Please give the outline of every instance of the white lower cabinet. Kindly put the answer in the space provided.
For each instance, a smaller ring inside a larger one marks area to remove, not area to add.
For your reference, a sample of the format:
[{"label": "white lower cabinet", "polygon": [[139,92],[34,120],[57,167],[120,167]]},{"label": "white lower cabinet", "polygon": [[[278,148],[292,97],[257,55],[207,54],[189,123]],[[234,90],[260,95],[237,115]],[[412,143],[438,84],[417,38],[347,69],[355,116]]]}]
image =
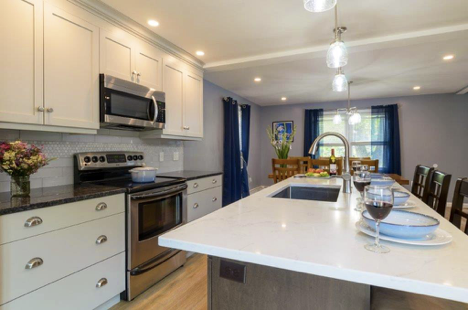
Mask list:
[{"label": "white lower cabinet", "polygon": [[221,176],[217,176],[213,177],[210,177],[193,180],[188,182],[188,189],[193,188],[195,184],[197,189],[202,189],[199,191],[188,191],[187,200],[187,222],[193,221],[217,210],[222,207],[222,189]]},{"label": "white lower cabinet", "polygon": [[125,252],[114,256],[44,287],[4,305],[0,307],[3,310],[32,309],[45,309],[49,310],[58,309],[76,310],[93,309],[114,297],[119,292],[125,291]]}]

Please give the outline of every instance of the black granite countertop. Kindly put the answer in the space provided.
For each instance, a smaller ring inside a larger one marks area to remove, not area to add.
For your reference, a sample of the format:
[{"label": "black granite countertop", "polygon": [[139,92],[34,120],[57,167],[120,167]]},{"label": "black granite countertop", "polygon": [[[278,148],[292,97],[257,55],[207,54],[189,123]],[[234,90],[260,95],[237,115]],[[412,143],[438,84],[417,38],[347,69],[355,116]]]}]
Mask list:
[{"label": "black granite countertop", "polygon": [[3,215],[9,214],[58,205],[73,202],[112,195],[126,192],[124,188],[96,185],[65,185],[61,186],[49,187],[31,190],[30,197],[25,198],[11,197],[9,192],[0,193],[0,216]]},{"label": "black granite countertop", "polygon": [[219,175],[224,173],[217,171],[205,171],[185,170],[181,170],[183,171],[178,171],[170,172],[159,174],[156,176],[167,177],[178,177],[184,178],[188,180],[192,180],[207,177]]}]

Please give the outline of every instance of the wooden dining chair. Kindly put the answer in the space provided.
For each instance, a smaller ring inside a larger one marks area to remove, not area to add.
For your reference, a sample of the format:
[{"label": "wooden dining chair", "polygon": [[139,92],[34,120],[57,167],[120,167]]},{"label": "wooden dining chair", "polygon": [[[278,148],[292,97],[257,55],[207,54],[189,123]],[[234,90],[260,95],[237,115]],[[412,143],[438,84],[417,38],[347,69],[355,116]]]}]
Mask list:
[{"label": "wooden dining chair", "polygon": [[435,170],[430,177],[430,181],[429,183],[428,190],[422,200],[428,205],[439,213],[443,217],[445,217],[445,212],[448,193],[451,179],[451,175],[445,173],[437,170]]},{"label": "wooden dining chair", "polygon": [[274,159],[273,157],[272,162],[272,167],[274,184],[282,181],[288,178],[300,173],[300,164],[299,160],[295,159]]},{"label": "wooden dining chair", "polygon": [[[319,169],[323,169],[329,171],[330,168],[330,164],[329,159],[309,159],[309,168]],[[342,175],[343,165],[343,160],[338,160],[337,158],[336,162],[337,168],[337,175]]]},{"label": "wooden dining chair", "polygon": [[310,168],[310,164],[309,160],[312,158],[308,157],[289,157],[288,159],[298,160],[299,162],[299,172],[300,174],[304,174],[307,173],[308,169]]},{"label": "wooden dining chair", "polygon": [[355,174],[354,173],[354,171],[352,169],[352,163],[356,161],[358,161],[362,164],[360,165],[367,165],[369,170],[368,171],[372,173],[378,173],[379,171],[379,161],[378,159],[372,160],[373,159],[354,158],[350,158],[349,160],[349,164],[351,175]]},{"label": "wooden dining chair", "polygon": [[422,200],[424,198],[423,197],[427,196],[427,193],[429,189],[429,184],[431,176],[434,170],[434,168],[422,165],[417,165],[415,169],[412,185],[411,189],[411,193],[417,197]]},{"label": "wooden dining chair", "polygon": [[468,236],[468,212],[464,212],[463,209],[464,198],[468,198],[468,178],[459,178],[456,183],[455,188],[454,194],[452,202],[450,217],[450,222],[454,225],[460,229],[462,229],[462,219],[466,220],[465,221],[465,226],[464,231]]}]

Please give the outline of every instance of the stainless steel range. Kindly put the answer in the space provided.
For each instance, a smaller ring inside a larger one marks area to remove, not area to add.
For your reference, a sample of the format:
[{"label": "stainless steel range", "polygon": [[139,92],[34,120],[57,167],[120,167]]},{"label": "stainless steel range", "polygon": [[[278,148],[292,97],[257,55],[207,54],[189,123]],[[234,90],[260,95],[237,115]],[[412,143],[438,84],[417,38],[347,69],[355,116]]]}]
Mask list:
[{"label": "stainless steel range", "polygon": [[127,271],[126,269],[127,287],[124,298],[128,300],[132,299],[185,263],[187,254],[183,251],[158,246],[158,237],[162,234],[186,223],[185,207],[186,203],[186,180],[182,178],[175,178],[157,177],[155,182],[147,183],[133,183],[129,172],[132,168],[144,165],[144,154],[140,152],[98,152],[96,153],[81,153],[75,154],[75,167],[74,171],[75,183],[83,183],[102,184],[126,189],[127,235]]}]

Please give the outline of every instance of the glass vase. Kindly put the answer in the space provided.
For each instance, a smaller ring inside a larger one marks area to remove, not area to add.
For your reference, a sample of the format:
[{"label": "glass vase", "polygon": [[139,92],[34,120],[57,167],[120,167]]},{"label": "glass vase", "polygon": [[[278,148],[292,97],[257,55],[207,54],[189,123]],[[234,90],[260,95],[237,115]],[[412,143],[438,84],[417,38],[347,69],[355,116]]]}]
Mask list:
[{"label": "glass vase", "polygon": [[10,189],[11,197],[28,197],[30,194],[30,177],[28,176],[12,176],[11,179]]}]

